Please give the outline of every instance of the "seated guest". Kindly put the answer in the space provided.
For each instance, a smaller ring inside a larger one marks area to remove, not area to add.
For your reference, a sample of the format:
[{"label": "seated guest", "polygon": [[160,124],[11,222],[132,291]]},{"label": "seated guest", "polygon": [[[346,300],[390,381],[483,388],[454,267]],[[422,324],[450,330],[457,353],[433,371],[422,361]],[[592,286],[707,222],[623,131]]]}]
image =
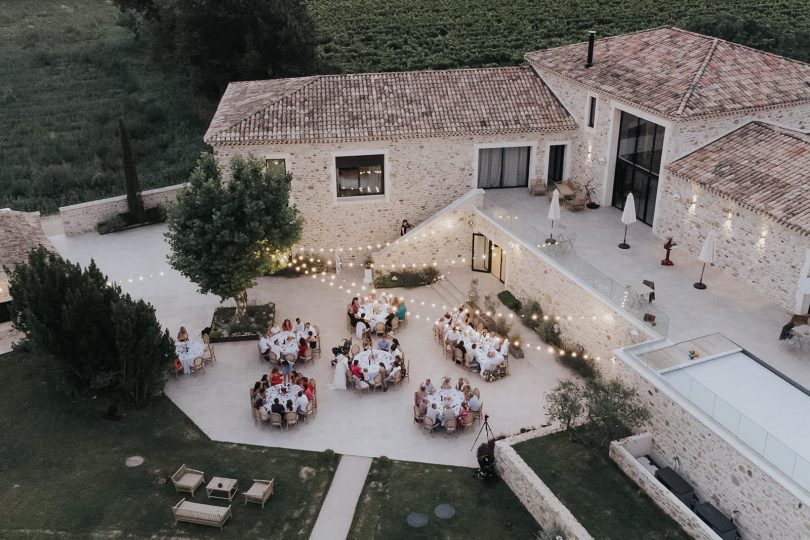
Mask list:
[{"label": "seated guest", "polygon": [[383,392],[387,391],[387,380],[389,375],[384,363],[383,362],[379,362],[379,370],[378,372],[382,377]]},{"label": "seated guest", "polygon": [[259,341],[259,349],[263,359],[269,362],[269,354],[271,342],[269,335],[266,330],[262,335]]},{"label": "seated guest", "polygon": [[293,328],[293,329],[296,333],[300,333],[304,331],[304,325],[300,318],[296,318],[295,320],[295,324]]},{"label": "seated guest", "polygon": [[294,403],[295,411],[301,413],[305,413],[309,402],[308,398],[304,394],[302,390],[297,393],[297,397]]},{"label": "seated guest", "polygon": [[313,336],[317,336],[317,328],[312,325],[308,322],[307,321],[304,325],[304,333],[308,334],[311,331]]},{"label": "seated guest", "polygon": [[292,371],[291,378],[292,384],[301,386],[302,377],[303,378],[301,374],[300,374],[296,371]]},{"label": "seated guest", "polygon": [[500,348],[499,351],[500,354],[505,357],[508,355],[509,347],[509,341],[505,338],[504,338]]},{"label": "seated guest", "polygon": [[283,379],[280,374],[278,368],[274,367],[271,372],[269,381],[272,386],[278,385],[283,383]]},{"label": "seated guest", "polygon": [[452,389],[452,386],[450,382],[450,378],[445,376],[442,380],[440,388],[443,390],[448,390]]},{"label": "seated guest", "polygon": [[298,359],[302,359],[306,358],[309,350],[309,346],[306,340],[302,337],[303,338],[299,338],[298,347],[298,351],[297,353]]},{"label": "seated guest", "polygon": [[307,342],[310,348],[312,349],[316,349],[318,345],[317,337],[316,336],[313,331],[311,331],[311,330],[307,332]]},{"label": "seated guest", "polygon": [[[388,340],[386,336],[383,336],[383,337],[379,339],[377,345],[379,350],[388,351],[391,344]],[[390,332],[387,336],[391,336]]]},{"label": "seated guest", "polygon": [[389,351],[393,357],[401,359],[403,354],[400,344],[397,338],[393,338],[391,341],[391,346],[389,347]]},{"label": "seated guest", "polygon": [[254,401],[254,406],[263,408],[264,403],[264,399],[261,394],[257,394],[257,395]]},{"label": "seated guest", "polygon": [[366,334],[362,341],[362,347],[364,351],[367,351],[372,349],[373,347],[373,343],[372,339],[370,335]]},{"label": "seated guest", "polygon": [[425,392],[429,395],[434,393],[435,392],[435,388],[432,384],[430,379],[426,379],[425,383],[423,386],[425,390]]},{"label": "seated guest", "polygon": [[462,340],[463,336],[459,330],[459,326],[452,326],[447,328],[449,329],[445,332],[444,337],[445,342],[455,341],[456,342]]},{"label": "seated guest", "polygon": [[261,404],[257,403],[256,406],[257,411],[258,409],[260,421],[264,422],[269,421],[270,418],[268,413],[263,403]]},{"label": "seated guest", "polygon": [[414,394],[414,404],[417,405],[425,399],[427,395],[426,388],[423,384]]},{"label": "seated guest", "polygon": [[465,322],[466,314],[463,307],[459,307],[456,313],[451,317],[453,326],[457,326],[462,324]]},{"label": "seated guest", "polygon": [[271,412],[279,414],[283,416],[285,412],[285,406],[280,403],[279,398],[275,398],[272,405],[271,406]]},{"label": "seated guest", "polygon": [[463,339],[459,339],[455,344],[455,348],[460,349],[465,356],[467,352],[465,343],[464,343]]},{"label": "seated guest", "polygon": [[370,324],[365,318],[365,313],[360,313],[356,323],[355,329],[357,338],[360,339],[368,333],[370,329]]},{"label": "seated guest", "polygon": [[422,399],[417,406],[418,406],[419,414],[420,417],[424,417],[427,413],[428,407],[428,403],[426,399]]},{"label": "seated guest", "polygon": [[462,404],[460,408],[458,416],[458,420],[459,424],[462,424],[466,418],[470,413],[470,411],[469,406],[468,406],[466,401],[461,403]]},{"label": "seated guest", "polygon": [[386,316],[384,323],[385,329],[386,331],[391,332],[393,329],[392,321],[395,317],[396,319],[396,314],[393,308],[389,308],[389,312]]},{"label": "seated guest", "polygon": [[459,391],[463,391],[464,386],[466,385],[466,380],[463,378],[459,378],[457,382],[456,389],[457,390]]},{"label": "seated guest", "polygon": [[359,362],[358,360],[354,360],[352,364],[351,371],[352,375],[357,378],[361,380],[363,380],[363,371],[361,367],[359,366]]},{"label": "seated guest", "polygon": [[285,319],[283,322],[281,330],[285,332],[289,332],[293,330],[293,327],[291,322],[289,319]]},{"label": "seated guest", "polygon": [[294,411],[294,407],[292,399],[288,399],[286,402],[286,412],[290,412]]},{"label": "seated guest", "polygon": [[467,401],[468,406],[471,412],[480,412],[480,403],[479,399],[475,394],[471,392],[468,396]]},{"label": "seated guest", "polygon": [[254,385],[254,386],[250,391],[250,398],[251,402],[255,402],[257,395],[261,393],[262,387],[262,383],[258,380]]},{"label": "seated guest", "polygon": [[445,328],[449,323],[451,319],[450,312],[446,313],[439,319],[434,323],[435,328],[435,332],[439,335],[444,335]]},{"label": "seated guest", "polygon": [[396,309],[395,313],[397,317],[400,321],[404,321],[407,313],[407,309],[405,304],[404,301],[400,303]]},{"label": "seated guest", "polygon": [[433,420],[434,424],[441,425],[441,416],[440,412],[437,407],[437,405],[435,402],[431,403],[430,408],[427,409],[426,416]]},{"label": "seated guest", "polygon": [[442,424],[445,424],[446,420],[451,419],[455,419],[456,417],[454,410],[449,403],[445,403],[444,407],[440,412],[440,416]]},{"label": "seated guest", "polygon": [[180,342],[185,342],[189,341],[189,338],[188,333],[185,327],[186,326],[181,326],[177,336],[177,341]]},{"label": "seated guest", "polygon": [[396,374],[402,370],[401,366],[400,366],[395,363],[393,364],[392,365],[392,369],[390,373],[383,382],[389,383],[387,382],[393,382],[395,379]]}]

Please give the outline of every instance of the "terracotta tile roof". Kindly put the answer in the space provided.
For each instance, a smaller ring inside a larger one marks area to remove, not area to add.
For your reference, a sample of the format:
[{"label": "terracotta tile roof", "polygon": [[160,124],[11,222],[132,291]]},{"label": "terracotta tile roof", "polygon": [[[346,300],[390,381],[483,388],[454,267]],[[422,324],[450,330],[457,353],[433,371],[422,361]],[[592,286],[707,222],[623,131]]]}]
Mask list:
[{"label": "terracotta tile roof", "polygon": [[753,211],[764,214],[791,229],[810,235],[810,135],[759,122],[752,122],[669,164],[666,168],[672,175],[694,182]]},{"label": "terracotta tile roof", "polygon": [[525,54],[526,60],[542,74],[544,70],[623,100],[653,113],[672,119],[719,115],[755,109],[810,103],[810,65],[722,40],[671,27],[666,27],[595,40],[593,67],[586,68],[587,42]]},{"label": "terracotta tile roof", "polygon": [[28,252],[38,245],[42,245],[51,251],[55,251],[53,246],[44,233],[41,226],[40,219],[38,214],[13,211],[6,209],[0,209],[0,280],[6,279],[6,273],[2,270],[4,266],[12,269],[16,264],[26,261]]},{"label": "terracotta tile roof", "polygon": [[540,78],[528,67],[448,70],[320,76],[230,84],[223,97],[206,136],[206,141],[216,143],[337,141],[451,135],[573,130],[575,122]]}]

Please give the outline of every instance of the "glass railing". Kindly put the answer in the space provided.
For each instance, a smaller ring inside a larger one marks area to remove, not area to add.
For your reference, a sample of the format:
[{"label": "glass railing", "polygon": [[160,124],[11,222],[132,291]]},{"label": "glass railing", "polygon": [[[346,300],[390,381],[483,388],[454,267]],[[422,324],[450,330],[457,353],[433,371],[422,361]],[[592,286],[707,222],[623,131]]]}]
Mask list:
[{"label": "glass railing", "polygon": [[678,392],[747,446],[766,460],[805,490],[810,492],[810,463],[784,443],[683,370],[668,373],[665,380]]},{"label": "glass railing", "polygon": [[488,197],[484,196],[482,206],[478,209],[506,229],[516,237],[536,248],[559,264],[602,296],[615,308],[637,319],[651,330],[662,337],[667,337],[669,318],[655,306],[648,302],[644,295],[623,284],[617,282],[585,261],[574,252],[573,244],[564,231],[554,233],[552,242],[548,242],[550,233],[541,230],[515,215]]}]

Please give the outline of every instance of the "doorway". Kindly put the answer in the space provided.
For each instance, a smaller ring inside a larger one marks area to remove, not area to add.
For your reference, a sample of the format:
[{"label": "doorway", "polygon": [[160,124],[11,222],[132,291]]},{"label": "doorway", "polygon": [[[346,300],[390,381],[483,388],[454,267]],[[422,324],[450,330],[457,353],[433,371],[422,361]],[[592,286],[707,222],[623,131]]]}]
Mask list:
[{"label": "doorway", "polygon": [[481,272],[490,273],[503,283],[505,278],[504,274],[505,264],[505,258],[502,248],[490,241],[485,235],[478,233],[473,234],[472,248],[471,269],[476,272]]},{"label": "doorway", "polygon": [[549,146],[549,154],[547,178],[547,186],[552,186],[554,183],[563,181],[564,172],[565,152],[566,145],[562,144],[558,145],[553,145]]}]

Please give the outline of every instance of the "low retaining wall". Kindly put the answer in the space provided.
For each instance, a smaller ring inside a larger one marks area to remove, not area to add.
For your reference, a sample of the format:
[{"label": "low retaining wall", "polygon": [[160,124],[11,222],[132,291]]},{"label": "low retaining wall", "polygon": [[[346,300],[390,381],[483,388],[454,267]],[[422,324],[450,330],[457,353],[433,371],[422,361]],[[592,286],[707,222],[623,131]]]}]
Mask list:
[{"label": "low retaining wall", "polygon": [[[105,218],[127,211],[126,195],[120,196],[67,206],[59,208],[65,235],[74,235],[94,231],[97,223]],[[149,208],[175,200],[177,193],[186,188],[187,184],[179,184],[145,191],[141,193],[145,208]]]},{"label": "low retaining wall", "polygon": [[545,428],[515,436],[496,442],[495,448],[496,466],[498,473],[541,527],[545,529],[558,525],[568,539],[592,540],[593,538],[564,505],[515,451],[513,445],[524,441],[558,432],[561,428]]},{"label": "low retaining wall", "polygon": [[610,443],[609,456],[629,478],[636,482],[653,501],[660,508],[673,519],[693,538],[697,540],[720,540],[719,536],[715,533],[682,502],[656,479],[654,475],[642,466],[636,458],[640,456],[649,455],[658,463],[662,464],[654,447],[652,435],[648,433],[643,433]]}]

